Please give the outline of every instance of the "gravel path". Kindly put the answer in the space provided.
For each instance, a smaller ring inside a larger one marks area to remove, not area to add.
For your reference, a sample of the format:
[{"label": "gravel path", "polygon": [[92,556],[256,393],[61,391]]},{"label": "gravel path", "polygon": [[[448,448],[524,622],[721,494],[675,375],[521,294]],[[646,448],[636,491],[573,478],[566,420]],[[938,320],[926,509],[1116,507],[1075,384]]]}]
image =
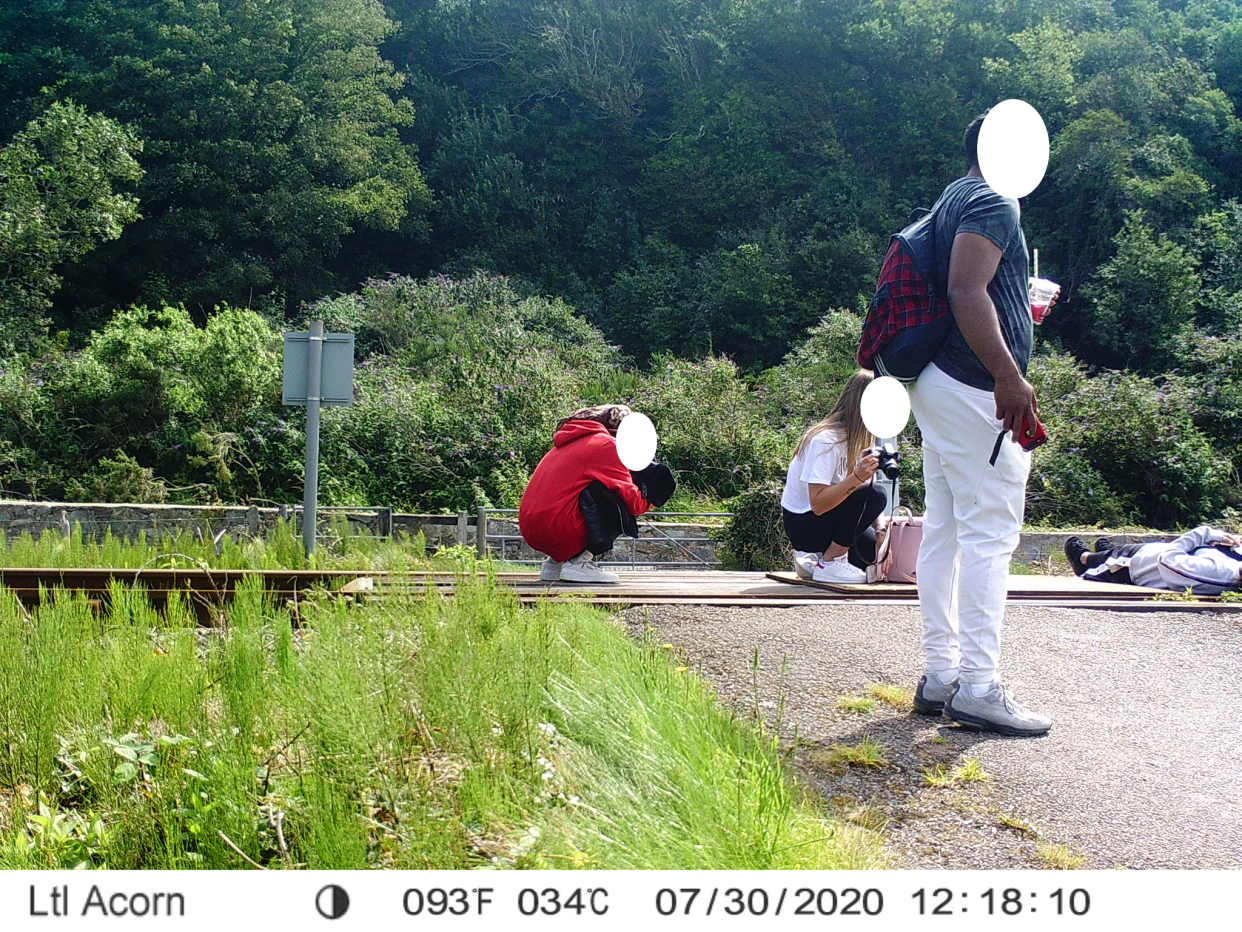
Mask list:
[{"label": "gravel path", "polygon": [[[758,707],[773,722],[783,695],[782,734],[795,743],[795,766],[839,816],[885,830],[896,867],[1053,867],[1058,857],[1081,857],[1086,868],[1242,868],[1242,617],[1205,613],[1137,613],[1022,607],[1008,611],[1002,651],[1003,674],[1021,701],[1053,717],[1053,730],[1041,739],[1011,739],[968,731],[879,702],[868,712],[848,712],[835,705],[843,694],[862,695],[870,683],[897,684],[910,690],[922,671],[917,608],[824,605],[801,608],[726,608],[658,606],[621,613],[636,635],[645,627],[700,668],[724,701],[747,713]],[[855,745],[866,736],[885,746],[885,767],[842,766],[833,759],[830,745]],[[942,765],[950,771],[968,758],[977,758],[992,779],[943,787],[927,786],[923,771]]]}]

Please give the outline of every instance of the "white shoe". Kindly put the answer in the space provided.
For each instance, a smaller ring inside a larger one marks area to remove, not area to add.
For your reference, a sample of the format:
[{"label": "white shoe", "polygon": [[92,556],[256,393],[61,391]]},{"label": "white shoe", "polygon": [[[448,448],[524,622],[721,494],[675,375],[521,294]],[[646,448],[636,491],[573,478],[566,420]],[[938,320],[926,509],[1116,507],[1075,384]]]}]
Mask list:
[{"label": "white shoe", "polygon": [[560,581],[565,582],[592,583],[619,583],[619,576],[615,573],[604,570],[594,562],[594,556],[590,553],[586,551],[561,565]]},{"label": "white shoe", "polygon": [[555,561],[548,557],[543,562],[540,573],[540,580],[546,582],[555,582],[561,580],[561,572],[563,563],[559,561]]},{"label": "white shoe", "polygon": [[813,578],[813,572],[816,565],[819,561],[821,555],[811,552],[805,552],[794,550],[794,571],[799,578],[809,580]]},{"label": "white shoe", "polygon": [[830,583],[849,584],[863,584],[867,582],[867,576],[866,572],[855,567],[843,558],[826,562],[818,562],[813,571],[812,576],[814,581]]}]

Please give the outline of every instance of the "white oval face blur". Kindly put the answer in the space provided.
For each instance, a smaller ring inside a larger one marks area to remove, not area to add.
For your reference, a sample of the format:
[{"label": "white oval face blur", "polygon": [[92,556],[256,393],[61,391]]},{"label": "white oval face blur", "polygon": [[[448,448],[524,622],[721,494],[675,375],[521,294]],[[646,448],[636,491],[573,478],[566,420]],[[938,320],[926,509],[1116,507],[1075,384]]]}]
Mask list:
[{"label": "white oval face blur", "polygon": [[1039,185],[1047,169],[1050,147],[1046,126],[1035,108],[1021,100],[1011,99],[1000,102],[990,110],[981,127],[978,140],[979,166],[985,180],[992,189],[1004,197],[1016,199],[1027,196]]},{"label": "white oval face blur", "polygon": [[909,396],[905,387],[897,379],[890,377],[880,377],[873,380],[863,392],[860,402],[860,414],[867,429],[878,438],[892,438],[898,436],[907,423],[910,412]]},{"label": "white oval face blur", "polygon": [[646,468],[654,459],[657,446],[657,433],[651,421],[646,415],[639,413],[631,413],[623,418],[617,430],[616,441],[618,455],[627,469],[636,472]]}]

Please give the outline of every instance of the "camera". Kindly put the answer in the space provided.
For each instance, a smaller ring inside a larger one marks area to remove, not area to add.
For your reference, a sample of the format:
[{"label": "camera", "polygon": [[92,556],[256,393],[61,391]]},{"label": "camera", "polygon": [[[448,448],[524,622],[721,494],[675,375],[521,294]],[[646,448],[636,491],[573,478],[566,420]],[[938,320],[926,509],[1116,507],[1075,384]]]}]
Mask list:
[{"label": "camera", "polygon": [[892,443],[886,443],[868,449],[867,454],[878,456],[879,464],[877,472],[882,474],[890,481],[898,478],[900,474],[900,462],[901,456]]}]

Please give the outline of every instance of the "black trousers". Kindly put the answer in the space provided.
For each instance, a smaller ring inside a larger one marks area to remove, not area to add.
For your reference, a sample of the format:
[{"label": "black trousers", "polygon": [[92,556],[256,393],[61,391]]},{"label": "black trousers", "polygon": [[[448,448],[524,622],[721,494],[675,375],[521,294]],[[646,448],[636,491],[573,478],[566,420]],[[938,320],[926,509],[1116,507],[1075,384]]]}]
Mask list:
[{"label": "black trousers", "polygon": [[[1144,544],[1136,542],[1117,546],[1109,550],[1094,554],[1083,554],[1082,562],[1089,570],[1104,564],[1110,557],[1133,557]],[[1106,582],[1120,584],[1132,584],[1128,567],[1122,567],[1112,572],[1104,575],[1084,575],[1083,578],[1092,581]]]},{"label": "black trousers", "polygon": [[813,512],[797,513],[782,508],[784,525],[787,536],[794,549],[805,552],[822,553],[833,543],[849,548],[849,563],[863,570],[876,559],[876,534],[871,525],[882,512],[887,502],[885,494],[870,482],[853,492],[838,506],[819,516]]}]

